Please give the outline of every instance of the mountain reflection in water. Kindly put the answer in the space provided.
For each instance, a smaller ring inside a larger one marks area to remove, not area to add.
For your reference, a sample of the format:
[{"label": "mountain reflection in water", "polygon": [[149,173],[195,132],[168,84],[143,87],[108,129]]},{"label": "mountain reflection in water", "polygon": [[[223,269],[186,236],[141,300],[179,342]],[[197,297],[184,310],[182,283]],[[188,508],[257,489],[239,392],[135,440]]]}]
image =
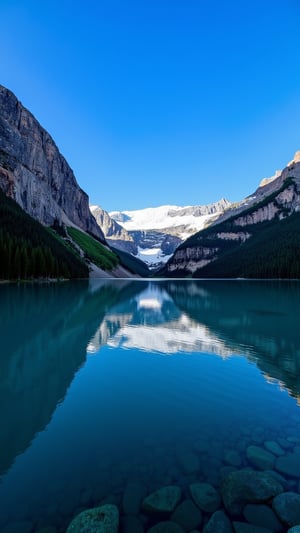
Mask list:
[{"label": "mountain reflection in water", "polygon": [[[94,280],[73,283],[10,285],[0,285],[1,347],[0,370],[0,473],[1,477],[0,492],[0,529],[16,520],[29,520],[34,533],[44,524],[54,524],[58,532],[62,532],[79,508],[96,505],[109,497],[121,501],[127,482],[138,477],[147,492],[172,481],[186,490],[191,481],[200,479],[218,486],[225,452],[240,447],[242,465],[248,466],[245,450],[249,443],[278,438],[283,434],[295,438],[295,429],[289,433],[298,411],[297,403],[280,389],[300,401],[300,336],[299,321],[300,283],[290,282],[163,280],[159,281],[129,280]],[[209,443],[194,478],[182,470],[181,457],[202,449],[202,439]],[[207,449],[213,450],[214,456],[209,456]],[[268,382],[280,385],[273,388]]]},{"label": "mountain reflection in water", "polygon": [[88,343],[88,353],[96,353],[104,344],[112,347],[137,348],[151,353],[174,354],[179,352],[194,353],[204,352],[218,355],[224,358],[234,355],[243,355],[255,362],[266,378],[278,380],[290,393],[298,399],[300,395],[300,331],[298,326],[300,287],[298,282],[220,281],[165,281],[144,283],[138,282],[141,291],[133,298],[113,306],[107,311],[98,329]]}]

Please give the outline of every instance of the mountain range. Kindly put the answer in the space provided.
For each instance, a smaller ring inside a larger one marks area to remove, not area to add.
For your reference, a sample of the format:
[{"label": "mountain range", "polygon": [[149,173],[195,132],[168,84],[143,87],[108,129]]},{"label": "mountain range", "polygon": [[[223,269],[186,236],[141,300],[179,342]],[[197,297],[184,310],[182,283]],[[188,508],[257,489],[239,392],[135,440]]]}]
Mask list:
[{"label": "mountain range", "polygon": [[107,213],[98,206],[89,206],[104,234],[108,243],[115,248],[127,251],[144,262],[152,271],[156,271],[166,263],[179,245],[196,232],[208,226],[222,214],[231,204],[225,198],[219,201],[208,205],[186,206],[182,207],[171,205],[164,205],[159,207],[130,211],[116,211]]},{"label": "mountain range", "polygon": [[156,275],[163,277],[252,277],[275,278],[300,277],[300,212],[300,152],[296,152],[295,156],[282,171],[277,170],[273,177],[262,179],[255,192],[238,202],[232,203],[223,199],[216,203],[205,206],[164,206],[139,210],[106,213],[106,219],[104,224],[102,209],[97,206],[90,206],[110,245],[123,249],[143,260]]},{"label": "mountain range", "polygon": [[18,279],[42,277],[124,277],[157,275],[163,277],[217,277],[300,278],[300,151],[282,171],[276,171],[275,175],[262,181],[255,192],[239,202],[232,203],[224,199],[208,205],[180,206],[169,205],[132,211],[114,211],[109,213],[99,206],[89,205],[88,196],[79,186],[72,170],[49,134],[11,92],[0,84],[0,277]]}]

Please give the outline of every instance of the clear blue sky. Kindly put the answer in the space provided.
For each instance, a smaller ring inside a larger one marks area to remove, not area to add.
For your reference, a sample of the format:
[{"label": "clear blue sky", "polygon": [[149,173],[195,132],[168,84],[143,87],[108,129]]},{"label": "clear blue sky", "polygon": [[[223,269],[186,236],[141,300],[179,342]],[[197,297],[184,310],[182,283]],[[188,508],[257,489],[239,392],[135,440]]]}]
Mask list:
[{"label": "clear blue sky", "polygon": [[236,201],[253,192],[261,178],[270,176],[278,168],[282,168],[300,147],[300,2],[295,0],[61,0],[0,0],[1,40],[0,83],[11,89],[49,132],[74,171],[80,186],[89,194],[91,203],[97,203],[107,210],[140,208],[165,204],[191,205],[211,202],[223,197]]}]

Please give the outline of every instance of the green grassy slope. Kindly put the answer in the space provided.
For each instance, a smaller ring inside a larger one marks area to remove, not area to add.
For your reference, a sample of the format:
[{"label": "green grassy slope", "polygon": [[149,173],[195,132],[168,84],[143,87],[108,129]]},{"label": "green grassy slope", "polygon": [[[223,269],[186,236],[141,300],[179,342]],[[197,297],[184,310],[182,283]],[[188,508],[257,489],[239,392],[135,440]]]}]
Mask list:
[{"label": "green grassy slope", "polygon": [[78,245],[82,249],[85,254],[86,258],[88,259],[99,267],[104,270],[110,271],[114,268],[118,266],[120,262],[118,257],[115,253],[108,249],[99,242],[94,238],[87,234],[79,230],[72,227],[68,227],[67,230],[69,235]]},{"label": "green grassy slope", "polygon": [[81,278],[88,277],[88,269],[77,253],[66,245],[63,240],[53,231],[45,227],[23,211],[19,205],[0,191],[0,279],[12,279],[55,278],[59,277],[68,278]]}]

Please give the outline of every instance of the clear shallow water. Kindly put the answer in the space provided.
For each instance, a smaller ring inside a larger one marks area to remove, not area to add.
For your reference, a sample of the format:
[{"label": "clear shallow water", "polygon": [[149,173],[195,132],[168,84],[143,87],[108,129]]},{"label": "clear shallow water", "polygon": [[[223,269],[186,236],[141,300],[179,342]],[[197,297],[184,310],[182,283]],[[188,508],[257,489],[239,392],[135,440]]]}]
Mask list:
[{"label": "clear shallow water", "polygon": [[[138,486],[141,497],[164,485],[175,484],[181,486],[184,497],[189,497],[189,483],[206,480],[218,489],[228,466],[228,451],[237,451],[241,460],[240,468],[250,464],[246,455],[247,446],[285,438],[295,447],[300,436],[300,409],[297,402],[300,392],[300,284],[295,282],[197,281],[95,281],[91,283],[83,282],[49,285],[0,286],[1,346],[0,369],[0,408],[1,424],[0,447],[0,532],[15,522],[23,522],[24,532],[37,532],[45,526],[54,526],[58,532],[63,532],[74,515],[84,509],[104,502],[117,503],[123,518],[123,498],[129,486]],[[146,515],[139,510],[138,515],[145,530],[160,519]],[[298,479],[285,476],[291,490],[298,492]],[[210,517],[204,513],[204,522]]]}]

